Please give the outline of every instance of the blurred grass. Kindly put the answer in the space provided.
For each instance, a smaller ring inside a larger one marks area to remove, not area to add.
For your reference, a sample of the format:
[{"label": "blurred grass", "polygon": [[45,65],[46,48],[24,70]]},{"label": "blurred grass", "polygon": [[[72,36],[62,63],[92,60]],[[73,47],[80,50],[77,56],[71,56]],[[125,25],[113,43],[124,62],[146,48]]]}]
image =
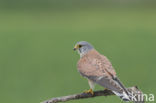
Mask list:
[{"label": "blurred grass", "polygon": [[[59,96],[82,92],[84,90],[89,88],[87,81],[79,75],[76,69],[76,64],[79,58],[77,53],[73,52],[72,48],[77,41],[85,40],[93,44],[98,51],[108,57],[117,71],[119,77],[126,86],[131,86],[138,85],[140,89],[147,93],[156,93],[155,80],[156,55],[155,57],[156,50],[155,46],[156,42],[156,12],[155,14],[156,9],[150,8],[96,8],[89,8],[81,9],[81,8],[62,10],[53,10],[49,9],[45,10],[2,10],[1,8],[0,15],[0,77],[0,91],[1,103],[38,103],[49,98]],[[111,97],[100,97],[89,99],[75,101],[71,101],[68,103],[102,103],[106,102],[108,103],[121,102],[118,97],[113,96]],[[98,85],[96,89],[104,89]]]}]

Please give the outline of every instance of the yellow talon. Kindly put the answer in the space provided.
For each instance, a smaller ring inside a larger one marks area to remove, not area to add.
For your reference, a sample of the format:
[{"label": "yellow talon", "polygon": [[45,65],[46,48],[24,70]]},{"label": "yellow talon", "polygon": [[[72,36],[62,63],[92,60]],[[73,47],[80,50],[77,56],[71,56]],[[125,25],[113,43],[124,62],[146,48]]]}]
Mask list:
[{"label": "yellow talon", "polygon": [[104,90],[108,90],[106,87]]},{"label": "yellow talon", "polygon": [[92,89],[90,89],[86,91],[83,92],[85,93],[89,93],[93,95],[94,93]]}]

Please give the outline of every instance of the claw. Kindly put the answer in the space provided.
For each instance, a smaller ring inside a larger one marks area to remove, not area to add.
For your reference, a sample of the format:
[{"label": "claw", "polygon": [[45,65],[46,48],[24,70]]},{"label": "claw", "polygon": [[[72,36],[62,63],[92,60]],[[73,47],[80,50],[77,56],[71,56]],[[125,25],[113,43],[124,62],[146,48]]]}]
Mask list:
[{"label": "claw", "polygon": [[106,87],[104,90],[108,90]]},{"label": "claw", "polygon": [[89,93],[93,95],[94,93],[92,89],[90,89],[83,92],[85,93]]}]

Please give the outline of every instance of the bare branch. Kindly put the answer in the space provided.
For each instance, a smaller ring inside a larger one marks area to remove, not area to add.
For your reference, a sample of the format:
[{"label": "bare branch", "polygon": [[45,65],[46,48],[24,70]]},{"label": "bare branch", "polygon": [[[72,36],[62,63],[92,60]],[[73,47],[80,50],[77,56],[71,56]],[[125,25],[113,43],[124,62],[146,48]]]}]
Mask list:
[{"label": "bare branch", "polygon": [[[94,91],[94,95],[87,93],[89,94],[85,93],[76,94],[65,96],[60,97],[52,98],[41,103],[52,103],[63,102],[71,100],[74,100],[88,98],[92,98],[98,96],[107,96],[114,95],[114,93],[113,93],[109,90],[105,89],[107,90]],[[129,92],[137,93],[136,94],[140,93],[142,96],[142,92],[135,86],[127,89]],[[134,101],[134,103],[144,103],[143,99],[142,101]]]}]

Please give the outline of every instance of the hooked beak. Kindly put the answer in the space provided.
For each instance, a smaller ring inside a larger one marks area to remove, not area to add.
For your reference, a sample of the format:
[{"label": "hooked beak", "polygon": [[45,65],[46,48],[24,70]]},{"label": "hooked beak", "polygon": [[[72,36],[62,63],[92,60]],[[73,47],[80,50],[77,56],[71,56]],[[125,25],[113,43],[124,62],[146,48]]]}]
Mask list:
[{"label": "hooked beak", "polygon": [[76,45],[73,49],[75,52],[79,47],[79,45]]},{"label": "hooked beak", "polygon": [[76,51],[76,48],[73,48],[74,51]]}]

